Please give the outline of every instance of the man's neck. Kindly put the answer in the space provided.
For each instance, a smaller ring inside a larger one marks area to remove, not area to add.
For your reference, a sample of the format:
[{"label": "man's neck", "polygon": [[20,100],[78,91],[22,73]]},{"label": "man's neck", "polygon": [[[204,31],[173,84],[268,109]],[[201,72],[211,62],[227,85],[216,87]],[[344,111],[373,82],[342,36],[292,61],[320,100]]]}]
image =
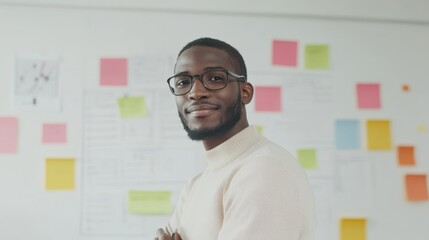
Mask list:
[{"label": "man's neck", "polygon": [[249,126],[248,122],[246,121],[242,123],[238,122],[231,130],[224,134],[223,135],[210,138],[206,139],[203,140],[203,145],[206,151],[210,150],[218,146],[229,139]]}]

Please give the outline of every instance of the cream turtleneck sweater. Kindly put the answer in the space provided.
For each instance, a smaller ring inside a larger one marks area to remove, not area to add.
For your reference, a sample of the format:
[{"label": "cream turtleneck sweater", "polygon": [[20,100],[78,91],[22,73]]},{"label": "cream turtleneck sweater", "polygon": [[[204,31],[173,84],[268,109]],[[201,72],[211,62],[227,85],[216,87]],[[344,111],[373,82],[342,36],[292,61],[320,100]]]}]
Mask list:
[{"label": "cream turtleneck sweater", "polygon": [[305,174],[294,158],[288,151],[259,135],[255,127],[248,127],[212,150],[206,151],[208,166],[206,170],[189,181],[182,192],[177,206],[167,226],[167,230],[169,234],[177,230],[183,240],[307,240],[313,240],[315,231],[315,218],[313,197]]}]

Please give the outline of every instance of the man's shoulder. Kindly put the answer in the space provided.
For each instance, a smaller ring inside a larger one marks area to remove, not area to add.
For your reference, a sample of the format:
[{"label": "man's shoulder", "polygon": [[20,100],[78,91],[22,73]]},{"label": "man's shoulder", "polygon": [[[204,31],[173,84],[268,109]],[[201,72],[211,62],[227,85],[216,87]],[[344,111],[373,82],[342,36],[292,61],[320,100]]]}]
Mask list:
[{"label": "man's shoulder", "polygon": [[197,174],[190,178],[187,182],[184,189],[185,191],[189,191],[194,185],[198,183],[199,179],[200,180],[203,173],[204,172],[201,172]]},{"label": "man's shoulder", "polygon": [[261,159],[261,160],[265,159],[273,161],[273,160],[288,161],[293,160],[294,162],[295,157],[285,148],[279,145],[264,137],[253,146],[249,149],[248,158],[257,159]]},{"label": "man's shoulder", "polygon": [[255,144],[252,148],[248,150],[246,154],[240,160],[239,169],[237,169],[236,174],[243,174],[251,176],[257,176],[272,177],[273,174],[279,177],[289,177],[293,176],[297,174],[302,175],[303,171],[300,166],[296,158],[285,148],[273,142],[266,138],[263,138]]}]

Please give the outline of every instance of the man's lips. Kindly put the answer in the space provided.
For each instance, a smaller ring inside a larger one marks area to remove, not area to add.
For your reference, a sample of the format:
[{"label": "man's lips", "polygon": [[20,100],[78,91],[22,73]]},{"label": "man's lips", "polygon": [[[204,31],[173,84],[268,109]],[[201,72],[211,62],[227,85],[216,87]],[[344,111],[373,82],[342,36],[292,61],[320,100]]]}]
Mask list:
[{"label": "man's lips", "polygon": [[205,116],[209,114],[210,114],[211,111],[214,111],[218,109],[218,106],[210,104],[195,104],[197,105],[192,105],[189,107],[185,109],[185,111],[187,114],[191,114],[197,116]]},{"label": "man's lips", "polygon": [[216,105],[206,104],[200,104],[196,105],[193,105],[187,108],[186,111],[188,113],[194,112],[194,111],[211,110],[216,110],[218,107]]}]

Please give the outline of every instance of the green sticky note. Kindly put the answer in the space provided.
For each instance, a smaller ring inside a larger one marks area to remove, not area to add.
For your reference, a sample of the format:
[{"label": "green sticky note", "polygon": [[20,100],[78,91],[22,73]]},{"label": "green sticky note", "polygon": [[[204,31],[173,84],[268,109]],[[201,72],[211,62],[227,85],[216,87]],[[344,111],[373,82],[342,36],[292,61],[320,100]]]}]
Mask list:
[{"label": "green sticky note", "polygon": [[312,170],[313,169],[317,169],[318,167],[316,154],[316,150],[314,149],[299,149],[298,152],[298,160],[301,165],[304,169]]},{"label": "green sticky note", "polygon": [[324,70],[329,69],[329,46],[327,45],[306,45],[305,50],[305,68],[311,70]]},{"label": "green sticky note", "polygon": [[133,97],[126,97],[120,98],[117,100],[121,118],[123,119],[138,118],[146,117],[148,114],[147,108],[146,107],[145,100],[143,96],[135,96]]},{"label": "green sticky note", "polygon": [[263,135],[263,126],[259,125],[254,126],[256,127],[257,131],[260,135]]},{"label": "green sticky note", "polygon": [[165,191],[128,191],[128,212],[133,213],[145,214],[156,215],[163,215],[168,214],[172,211],[171,202],[171,192]]}]

